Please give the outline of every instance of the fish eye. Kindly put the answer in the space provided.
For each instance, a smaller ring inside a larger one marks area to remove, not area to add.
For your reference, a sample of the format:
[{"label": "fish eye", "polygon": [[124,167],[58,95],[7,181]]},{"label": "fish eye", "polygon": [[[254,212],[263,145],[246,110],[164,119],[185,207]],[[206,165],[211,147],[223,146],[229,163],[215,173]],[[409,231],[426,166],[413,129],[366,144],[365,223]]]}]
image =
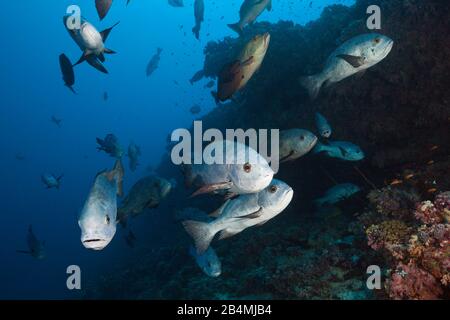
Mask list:
[{"label": "fish eye", "polygon": [[277,190],[278,189],[276,185],[271,185],[273,186],[270,186],[269,192],[271,193],[275,193]]},{"label": "fish eye", "polygon": [[247,173],[249,173],[251,171],[252,167],[250,163],[245,163],[243,167],[244,171]]},{"label": "fish eye", "polygon": [[381,41],[381,39],[379,38],[375,38],[374,41],[376,44],[380,43]]},{"label": "fish eye", "polygon": [[300,140],[303,141],[305,140],[305,136],[301,135],[303,136],[300,136]]},{"label": "fish eye", "polygon": [[110,225],[108,224],[110,224],[110,219],[109,215],[106,215],[105,220],[106,224]]}]

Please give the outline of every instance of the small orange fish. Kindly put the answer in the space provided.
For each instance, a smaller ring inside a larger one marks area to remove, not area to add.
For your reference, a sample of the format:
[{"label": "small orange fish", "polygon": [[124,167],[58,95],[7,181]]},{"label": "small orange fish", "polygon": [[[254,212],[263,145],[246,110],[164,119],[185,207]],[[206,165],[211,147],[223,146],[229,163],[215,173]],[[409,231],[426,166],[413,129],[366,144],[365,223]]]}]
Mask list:
[{"label": "small orange fish", "polygon": [[435,163],[433,162],[435,161],[431,160],[427,162],[427,165],[431,165]]},{"label": "small orange fish", "polygon": [[401,184],[403,183],[403,181],[399,179],[396,179],[391,182],[390,183],[391,186]]},{"label": "small orange fish", "polygon": [[416,175],[412,173],[411,174],[407,174],[404,178],[407,180],[408,180],[414,177]]},{"label": "small orange fish", "polygon": [[439,148],[439,146],[435,145],[429,149],[431,150],[429,151],[433,151]]},{"label": "small orange fish", "polygon": [[429,193],[434,193],[438,190],[435,188],[431,188],[426,191]]}]

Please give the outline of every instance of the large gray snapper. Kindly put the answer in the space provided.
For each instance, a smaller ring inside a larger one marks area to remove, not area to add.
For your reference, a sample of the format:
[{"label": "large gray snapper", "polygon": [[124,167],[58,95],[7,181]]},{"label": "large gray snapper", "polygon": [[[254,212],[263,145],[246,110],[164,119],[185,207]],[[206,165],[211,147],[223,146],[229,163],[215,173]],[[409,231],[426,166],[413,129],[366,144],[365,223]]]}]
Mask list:
[{"label": "large gray snapper", "polygon": [[282,181],[274,179],[268,187],[258,193],[242,195],[235,199],[229,200],[220,208],[211,215],[218,217],[214,221],[208,222],[189,220],[183,222],[183,225],[188,234],[193,238],[198,254],[204,253],[208,248],[215,235],[219,233],[219,239],[224,239],[239,233],[248,228],[256,225],[260,226],[273,218],[283,211],[288,206],[291,201],[293,196],[293,192],[292,188]]},{"label": "large gray snapper", "polygon": [[122,196],[122,184],[124,172],[121,161],[117,160],[113,170],[101,172],[96,176],[94,184],[85,203],[80,215],[78,222],[81,232],[81,241],[85,248],[96,250],[102,250],[108,245],[113,238],[116,232],[117,216],[117,195]]},{"label": "large gray snapper", "polygon": [[323,84],[327,86],[340,81],[357,73],[362,72],[378,63],[387,57],[393,47],[394,41],[388,37],[377,33],[370,33],[357,36],[345,42],[330,55],[322,72],[315,75],[301,78],[300,82],[307,90],[312,100],[316,98]]},{"label": "large gray snapper", "polygon": [[254,193],[261,191],[268,186],[272,179],[274,174],[266,159],[256,151],[250,147],[235,141],[222,140],[213,142],[206,147],[210,150],[220,150],[222,147],[223,153],[222,163],[215,163],[215,159],[205,150],[205,156],[203,160],[203,164],[194,164],[184,165],[184,173],[187,186],[194,185],[201,187],[192,196],[207,193],[225,191],[231,195]]}]

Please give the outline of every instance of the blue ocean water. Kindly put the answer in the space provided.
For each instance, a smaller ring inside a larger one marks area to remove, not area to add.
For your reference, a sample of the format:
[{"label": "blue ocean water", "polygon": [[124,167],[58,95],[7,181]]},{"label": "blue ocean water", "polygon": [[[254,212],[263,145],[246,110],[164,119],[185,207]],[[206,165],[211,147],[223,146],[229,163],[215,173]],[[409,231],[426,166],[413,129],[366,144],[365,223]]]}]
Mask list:
[{"label": "blue ocean water", "polygon": [[[127,8],[124,1],[116,1],[106,19],[100,22],[92,1],[23,0],[5,2],[2,7],[0,26],[4,46],[0,53],[0,78],[1,88],[0,125],[2,221],[0,225],[0,298],[6,299],[55,298],[78,298],[80,293],[66,289],[66,267],[75,263],[81,267],[84,281],[93,281],[114,271],[116,267],[135,258],[133,251],[127,250],[120,233],[106,250],[99,252],[88,251],[81,244],[77,217],[96,174],[101,170],[112,167],[113,159],[97,151],[95,139],[114,132],[125,146],[132,140],[142,147],[142,155],[137,172],[127,172],[126,188],[146,173],[147,165],[156,167],[166,150],[166,138],[176,128],[191,127],[193,118],[189,111],[193,104],[201,104],[203,114],[216,107],[209,90],[200,85],[192,86],[188,81],[194,73],[203,67],[203,49],[208,41],[236,35],[225,24],[237,21],[240,1],[206,0],[206,16],[199,41],[194,38],[191,29],[194,23],[193,0],[185,0],[185,8],[173,8],[164,0],[133,0]],[[58,54],[65,53],[73,63],[80,57],[80,51],[63,27],[62,18],[70,4],[80,5],[84,17],[101,30],[121,21],[108,38],[107,46],[118,53],[107,57],[108,75],[102,74],[86,64],[75,67],[77,95],[73,95],[63,84],[58,63]],[[324,6],[334,3],[350,5],[355,1],[305,1],[273,0],[273,12],[264,12],[257,21],[292,20],[297,23],[304,24],[319,17]],[[47,258],[41,261],[16,253],[16,249],[26,249],[26,233],[30,223],[38,237],[46,242]],[[61,189],[46,190],[39,177],[46,172],[63,176]],[[146,78],[145,69],[150,58],[159,46],[163,49],[160,66],[150,78]],[[145,230],[157,227],[159,222],[146,218],[140,228]],[[63,119],[60,129],[50,121],[51,115]],[[147,245],[158,248],[157,238]],[[108,101],[103,99],[104,92],[108,92]]]}]

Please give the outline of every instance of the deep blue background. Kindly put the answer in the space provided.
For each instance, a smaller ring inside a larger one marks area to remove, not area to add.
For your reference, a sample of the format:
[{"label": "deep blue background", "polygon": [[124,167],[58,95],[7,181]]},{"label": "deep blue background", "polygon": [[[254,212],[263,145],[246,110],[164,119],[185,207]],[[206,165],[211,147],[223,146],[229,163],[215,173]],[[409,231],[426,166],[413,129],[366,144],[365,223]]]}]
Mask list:
[{"label": "deep blue background", "polygon": [[[104,21],[99,22],[93,0],[23,0],[3,2],[0,14],[0,29],[2,33],[2,49],[0,53],[0,163],[2,219],[0,225],[0,298],[66,298],[77,297],[77,293],[68,291],[65,286],[67,265],[76,264],[82,268],[83,283],[91,281],[133,259],[133,252],[127,249],[122,241],[116,239],[103,252],[90,252],[83,248],[79,240],[80,232],[77,223],[77,216],[97,172],[113,166],[113,160],[103,153],[96,152],[95,137],[103,137],[108,133],[115,133],[125,147],[132,140],[141,146],[143,154],[138,171],[134,173],[127,172],[127,188],[146,172],[147,165],[156,165],[164,152],[167,135],[175,128],[189,127],[193,118],[188,109],[194,104],[200,104],[203,109],[202,114],[215,107],[209,92],[202,87],[208,79],[192,87],[188,81],[194,73],[203,67],[203,49],[207,41],[235,35],[225,24],[237,22],[240,0],[206,0],[206,20],[202,26],[201,41],[197,41],[191,33],[194,22],[192,0],[185,0],[185,8],[171,8],[165,0],[133,0],[127,9],[124,1],[116,0],[110,13]],[[58,63],[59,54],[65,52],[73,62],[82,54],[63,27],[62,17],[71,3],[81,6],[83,16],[102,30],[121,20],[120,25],[111,33],[106,46],[116,51],[117,55],[107,56],[106,66],[110,75],[101,74],[86,64],[76,67],[76,96],[63,86]],[[336,3],[351,4],[355,1],[311,1],[291,0],[273,0],[273,12],[260,15],[259,21],[293,20],[302,24],[319,16],[325,4]],[[15,249],[26,249],[25,235],[29,224],[33,224],[36,235],[46,241],[48,257],[42,261],[35,261],[29,256],[17,254]],[[40,175],[46,172],[64,175],[61,190],[46,190],[40,180]],[[145,75],[145,67],[158,46],[164,49],[159,69],[148,79]],[[64,119],[60,129],[49,121],[52,115]],[[14,159],[18,152],[26,157],[22,162]],[[102,98],[104,90],[108,92],[109,100],[105,102]]]}]

